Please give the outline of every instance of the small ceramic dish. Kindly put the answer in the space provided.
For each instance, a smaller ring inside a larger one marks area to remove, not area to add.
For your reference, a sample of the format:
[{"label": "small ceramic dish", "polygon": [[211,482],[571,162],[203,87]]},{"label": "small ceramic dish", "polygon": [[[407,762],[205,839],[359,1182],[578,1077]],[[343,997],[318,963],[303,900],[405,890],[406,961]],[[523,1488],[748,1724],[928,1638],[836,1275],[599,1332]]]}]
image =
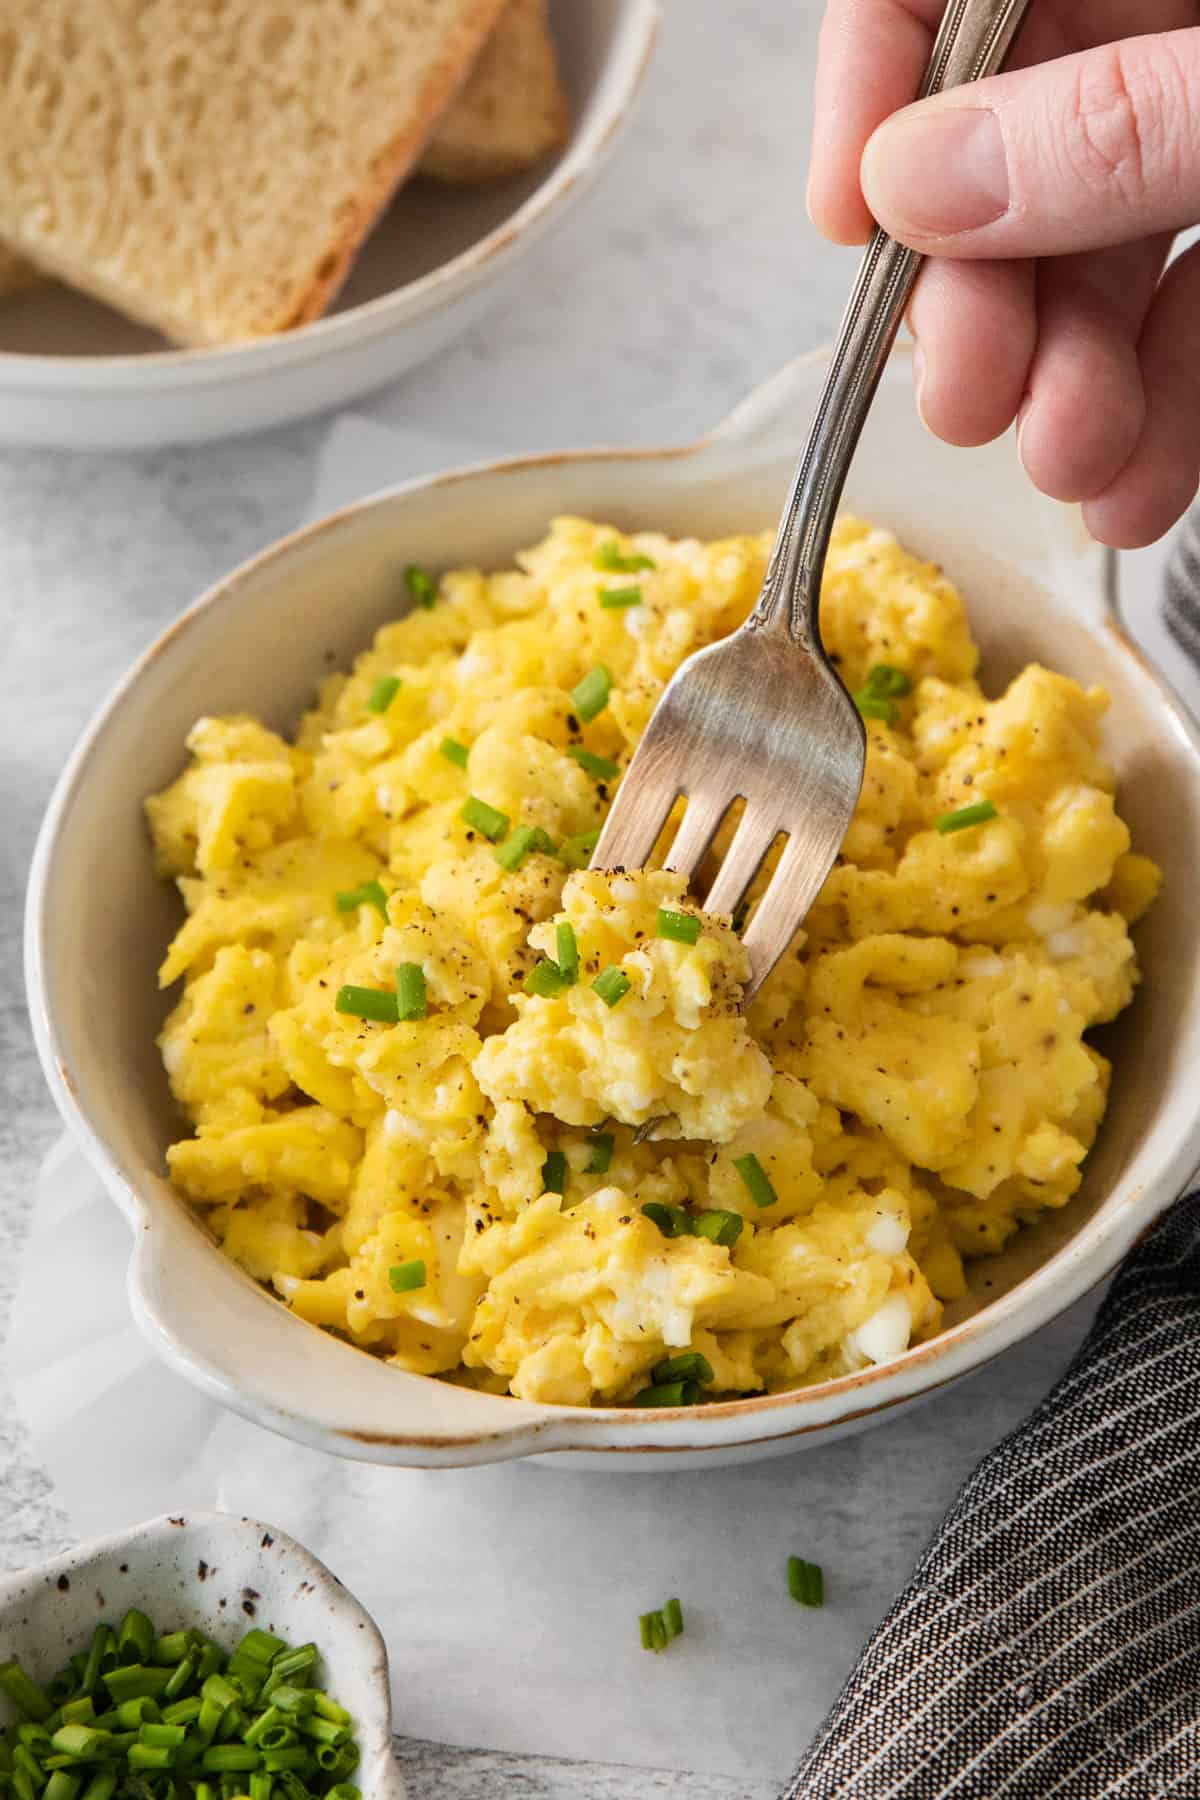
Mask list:
[{"label": "small ceramic dish", "polygon": [[342,293],[328,317],[278,336],[220,349],[170,349],[160,337],[64,286],[38,288],[0,303],[0,442],[80,449],[128,449],[197,442],[273,427],[349,401],[430,358],[480,317],[529,250],[591,184],[629,114],[652,50],[657,22],[656,0],[552,0],[551,18],[574,120],[570,141],[559,156],[524,178],[456,190],[420,178],[404,186],[366,244]]},{"label": "small ceramic dish", "polygon": [[1165,866],[1165,891],[1137,932],[1145,984],[1104,1047],[1115,1062],[1110,1108],[1078,1197],[1017,1236],[1002,1256],[972,1264],[970,1297],[949,1314],[945,1332],[892,1362],[800,1390],[681,1410],[575,1409],[531,1404],[400,1372],[299,1321],[223,1255],[166,1180],[164,1151],[179,1129],[154,1041],[165,1009],[154,972],[179,915],[175,895],[152,872],[141,801],[178,774],[187,730],[198,715],[249,710],[288,730],[330,666],[346,666],[398,606],[394,571],[405,563],[504,566],[560,512],[587,514],[620,526],[710,536],[768,525],[779,513],[801,427],[823,380],[823,356],[789,367],[704,442],[682,449],[529,457],[417,481],[351,507],[275,545],[219,583],[152,646],[110,699],[77,748],[53,798],[35,857],[28,902],[27,969],[33,1024],[45,1071],[65,1117],[135,1231],[129,1290],[139,1325],[170,1364],[227,1405],[296,1439],[355,1458],[407,1464],[464,1464],[555,1450],[610,1467],[674,1467],[776,1454],[847,1431],[919,1400],[1033,1332],[1105,1276],[1200,1163],[1200,912],[1194,893],[1200,854],[1200,742],[1194,722],[1123,635],[1111,604],[1106,562],[1072,511],[1036,497],[1007,442],[974,452],[951,450],[923,432],[913,406],[907,357],[899,355],[885,377],[850,478],[846,504],[944,565],[965,593],[992,692],[1033,659],[1110,690],[1107,743],[1120,775],[1120,805],[1139,847]]},{"label": "small ceramic dish", "polygon": [[[141,1607],[161,1630],[199,1628],[229,1649],[253,1623],[296,1644],[315,1642],[324,1661],[329,1689],[353,1716],[362,1760],[353,1780],[369,1800],[405,1800],[405,1787],[392,1753],[390,1694],[386,1648],[375,1623],[332,1572],[290,1537],[256,1521],[217,1513],[159,1518],[119,1534],[91,1541],[42,1566],[0,1578],[0,1659],[18,1658],[36,1680],[47,1681],[75,1650],[85,1647],[97,1623],[118,1624],[129,1607]],[[10,1703],[0,1695],[0,1726],[10,1723]]]}]

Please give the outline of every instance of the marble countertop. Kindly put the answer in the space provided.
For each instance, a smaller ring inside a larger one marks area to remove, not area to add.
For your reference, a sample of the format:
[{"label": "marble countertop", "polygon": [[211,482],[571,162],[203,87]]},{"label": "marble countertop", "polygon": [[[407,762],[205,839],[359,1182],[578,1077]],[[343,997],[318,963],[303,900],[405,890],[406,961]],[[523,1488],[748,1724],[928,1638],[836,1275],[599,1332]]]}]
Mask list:
[{"label": "marble countertop", "polygon": [[[855,261],[820,243],[803,214],[809,91],[820,9],[818,1],[665,0],[662,45],[637,117],[600,186],[526,265],[524,287],[439,360],[359,409],[454,438],[474,454],[585,444],[685,439],[712,423],[786,359],[832,333]],[[30,1044],[19,964],[22,895],[38,822],[58,769],[96,703],[132,658],[207,583],[301,517],[326,424],[319,420],[247,440],[184,451],[115,457],[20,451],[0,453],[0,1114],[0,1332],[12,1292],[35,1168],[58,1129]],[[900,1419],[866,1442],[888,1441],[882,1463],[834,1446],[797,1462],[797,1483],[815,1495],[835,1472],[860,1484],[854,1552],[865,1593],[863,1631],[897,1586],[963,1473],[1059,1373],[1091,1314],[1087,1305],[972,1381],[968,1398],[950,1408],[941,1465],[902,1454],[913,1426]],[[528,1759],[409,1743],[400,1748],[415,1800],[473,1800],[506,1783],[535,1800],[614,1800],[625,1793],[687,1795],[689,1800],[766,1799],[774,1784]],[[0,1370],[0,1568],[28,1564],[65,1546],[70,1528],[12,1416]],[[826,1689],[830,1673],[798,1670],[798,1679]]]}]

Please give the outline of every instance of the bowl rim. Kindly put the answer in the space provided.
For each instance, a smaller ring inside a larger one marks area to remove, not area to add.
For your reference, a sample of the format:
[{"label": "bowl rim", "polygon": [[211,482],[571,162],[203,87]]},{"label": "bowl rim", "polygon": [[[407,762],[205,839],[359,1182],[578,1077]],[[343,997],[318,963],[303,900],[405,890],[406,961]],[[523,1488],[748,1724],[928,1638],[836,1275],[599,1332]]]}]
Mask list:
[{"label": "bowl rim", "polygon": [[[84,767],[129,693],[152,663],[212,610],[239,605],[241,588],[265,565],[377,508],[439,487],[569,465],[686,460],[735,440],[751,444],[761,435],[763,404],[828,360],[826,345],[786,365],[745,400],[718,427],[687,443],[658,447],[599,447],[526,454],[474,463],[385,487],[278,538],[211,585],[145,649],[99,707],[78,741],[54,789],[35,848],[27,895],[25,941],[28,1001],[39,1058],[60,1112],[110,1191],[128,1195],[127,1212],[142,1227],[131,1260],[131,1291],[138,1324],[168,1363],[223,1404],[259,1420],[268,1416],[286,1434],[354,1457],[395,1450],[443,1451],[474,1450],[473,1461],[496,1460],[550,1450],[584,1450],[590,1455],[675,1455],[787,1442],[907,1405],[985,1364],[1058,1315],[1110,1274],[1122,1256],[1144,1235],[1200,1169],[1200,1112],[1175,1136],[1152,1178],[1130,1191],[1107,1217],[1086,1221],[1087,1250],[1073,1237],[993,1301],[897,1358],[819,1383],[694,1408],[574,1407],[472,1394],[496,1408],[494,1426],[475,1423],[425,1439],[411,1431],[378,1432],[324,1424],[243,1396],[224,1373],[195,1356],[137,1294],[137,1257],[147,1241],[150,1212],[121,1163],[84,1114],[47,1001],[43,947],[49,923],[49,879],[60,827]],[[1129,666],[1131,684],[1162,709],[1162,728],[1182,742],[1200,777],[1200,722],[1127,633],[1118,613],[1112,555],[1092,545],[1093,587],[1105,631]],[[679,1429],[701,1417],[717,1425],[752,1420],[768,1426],[764,1431],[736,1431],[700,1445]],[[884,379],[907,378],[910,349],[897,349]],[[873,1404],[841,1409],[836,1403],[860,1395],[864,1400],[882,1385],[886,1393]],[[769,1429],[773,1416],[792,1410],[797,1422],[782,1430]]]},{"label": "bowl rim", "polygon": [[180,387],[235,380],[276,367],[299,367],[351,347],[362,347],[417,322],[500,273],[598,173],[628,121],[652,59],[660,25],[659,0],[620,0],[623,10],[607,60],[598,73],[594,89],[600,99],[594,115],[574,130],[555,162],[516,209],[464,249],[415,280],[339,312],[334,312],[270,336],[225,345],[169,347],[165,349],[93,356],[0,350],[0,382],[15,389],[139,387],[142,379],[166,376]]}]

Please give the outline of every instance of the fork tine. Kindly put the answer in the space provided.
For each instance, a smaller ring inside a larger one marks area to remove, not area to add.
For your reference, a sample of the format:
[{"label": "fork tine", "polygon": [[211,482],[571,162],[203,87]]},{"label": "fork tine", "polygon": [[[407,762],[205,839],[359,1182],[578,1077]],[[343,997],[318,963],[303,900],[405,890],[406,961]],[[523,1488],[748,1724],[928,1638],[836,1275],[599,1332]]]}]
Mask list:
[{"label": "fork tine", "polygon": [[669,870],[680,872],[690,878],[702,860],[732,802],[728,796],[719,796],[706,792],[689,798],[684,816],[672,844],[664,866]]},{"label": "fork tine", "polygon": [[729,915],[734,912],[777,834],[778,826],[748,804],[704,903],[706,912]]},{"label": "fork tine", "polygon": [[789,836],[775,871],[757,905],[742,940],[751,958],[752,976],[746,990],[747,1000],[753,996],[766,975],[784,953],[826,878],[837,846],[833,839],[826,847],[816,844],[801,833]]},{"label": "fork tine", "polygon": [[678,792],[674,784],[655,780],[653,773],[640,780],[636,755],[622,781],[616,802],[610,810],[590,862],[591,867],[597,869],[634,869],[642,867],[649,858],[666,823]]}]

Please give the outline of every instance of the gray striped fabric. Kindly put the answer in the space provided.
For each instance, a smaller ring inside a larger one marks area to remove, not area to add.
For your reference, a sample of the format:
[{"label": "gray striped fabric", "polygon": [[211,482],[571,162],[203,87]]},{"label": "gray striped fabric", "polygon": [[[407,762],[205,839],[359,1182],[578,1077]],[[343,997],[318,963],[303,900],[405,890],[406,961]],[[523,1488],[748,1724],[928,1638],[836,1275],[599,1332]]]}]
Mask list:
[{"label": "gray striped fabric", "polygon": [[963,1487],[904,1592],[875,1633],[791,1785],[785,1800],[1024,1800],[1200,1800],[1200,1193],[1181,1201],[1123,1266],[1077,1359],[1029,1420],[987,1457]]},{"label": "gray striped fabric", "polygon": [[[875,1633],[786,1794],[792,1800],[1200,1800],[1200,1199],[1183,1199],[1122,1268],[1087,1340],[1069,1371],[1028,1421],[989,1455],[963,1487],[899,1600]],[[1195,507],[1175,536],[1165,581],[1164,618],[1175,640],[1200,666],[1200,512]]]}]

